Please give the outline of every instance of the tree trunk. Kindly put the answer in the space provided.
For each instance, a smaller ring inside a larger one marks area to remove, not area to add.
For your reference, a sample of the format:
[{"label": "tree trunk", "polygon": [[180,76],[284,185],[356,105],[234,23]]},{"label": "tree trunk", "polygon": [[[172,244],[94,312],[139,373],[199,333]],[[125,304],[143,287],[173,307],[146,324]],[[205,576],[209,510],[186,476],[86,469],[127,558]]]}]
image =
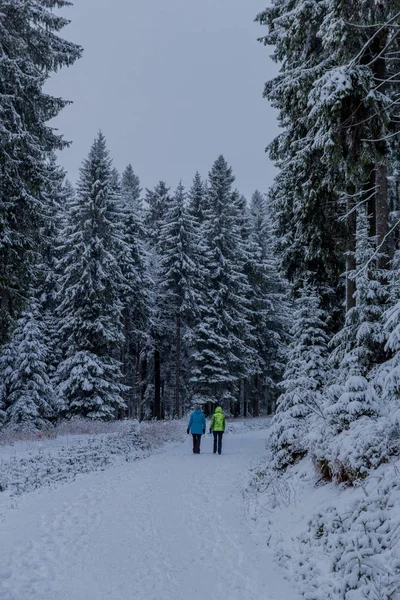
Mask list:
[{"label": "tree trunk", "polygon": [[[374,130],[374,136],[378,141],[374,142],[377,152],[382,158],[375,164],[374,173],[374,185],[375,189],[374,200],[374,216],[373,223],[374,229],[373,234],[376,239],[376,246],[379,250],[380,256],[378,262],[379,267],[383,268],[387,267],[389,243],[386,237],[388,230],[388,183],[387,162],[386,158],[387,154],[387,145],[386,141],[380,139],[384,134],[381,129],[380,119],[378,120],[376,128]],[[372,50],[373,56],[377,57],[371,66],[376,84],[379,88],[381,93],[384,93],[387,76],[386,56],[383,52],[386,46],[388,39],[388,30],[383,28],[379,35],[377,35],[374,41]]]},{"label": "tree trunk", "polygon": [[176,318],[176,351],[175,374],[175,399],[174,414],[178,419],[180,416],[180,387],[181,365],[181,318],[179,313]]},{"label": "tree trunk", "polygon": [[253,399],[253,417],[258,417],[259,415],[260,399],[260,375],[257,373],[255,376],[255,391]]},{"label": "tree trunk", "polygon": [[161,371],[160,364],[161,360],[159,347],[157,343],[155,343],[154,350],[154,408],[153,417],[160,421],[161,418]]},{"label": "tree trunk", "polygon": [[141,364],[140,357],[141,353],[140,344],[138,344],[136,351],[135,376],[134,387],[134,405],[132,408],[132,414],[137,420],[139,417],[139,408],[141,401],[141,395],[140,391],[141,381]]},{"label": "tree trunk", "polygon": [[387,167],[386,162],[382,162],[376,166],[376,232],[377,248],[379,248],[379,257],[378,266],[381,268],[387,268],[388,264],[389,246],[389,241],[387,237],[388,231],[388,190]]},{"label": "tree trunk", "polygon": [[147,350],[142,361],[141,362],[141,373],[140,396],[140,419],[144,418],[143,409],[147,385],[146,380],[147,382],[147,354],[146,356]]},{"label": "tree trunk", "polygon": [[347,245],[346,270],[346,313],[355,306],[355,299],[356,285],[355,280],[349,277],[350,272],[354,272],[356,268],[355,256],[356,242],[356,212],[354,209],[355,205],[355,201],[354,197],[349,197],[347,200]]}]

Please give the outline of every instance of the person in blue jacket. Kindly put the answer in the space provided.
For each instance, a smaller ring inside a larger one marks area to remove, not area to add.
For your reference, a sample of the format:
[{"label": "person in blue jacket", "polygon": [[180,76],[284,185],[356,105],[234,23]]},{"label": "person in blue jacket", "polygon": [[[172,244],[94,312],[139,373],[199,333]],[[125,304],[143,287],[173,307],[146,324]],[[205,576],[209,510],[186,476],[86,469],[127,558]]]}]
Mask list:
[{"label": "person in blue jacket", "polygon": [[202,410],[200,405],[197,405],[195,410],[190,416],[187,430],[187,434],[191,433],[193,438],[193,454],[199,454],[200,452],[201,435],[206,433],[206,421],[205,416]]}]

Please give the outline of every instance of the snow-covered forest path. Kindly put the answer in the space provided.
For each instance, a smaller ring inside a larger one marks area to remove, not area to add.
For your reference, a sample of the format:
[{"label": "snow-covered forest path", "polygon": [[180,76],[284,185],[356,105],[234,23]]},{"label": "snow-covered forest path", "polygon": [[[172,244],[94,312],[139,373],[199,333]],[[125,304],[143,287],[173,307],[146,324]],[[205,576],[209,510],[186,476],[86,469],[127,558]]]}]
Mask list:
[{"label": "snow-covered forest path", "polygon": [[241,434],[225,436],[223,454],[219,456],[211,454],[211,436],[202,437],[202,454],[192,455],[189,435],[185,445],[172,445],[144,460],[84,476],[57,489],[44,489],[20,498],[13,509],[7,510],[0,526],[0,600],[152,600],[297,600],[298,596],[274,561],[271,551],[265,546],[256,545],[245,509],[243,491],[253,459],[263,455],[266,431],[249,431]]}]

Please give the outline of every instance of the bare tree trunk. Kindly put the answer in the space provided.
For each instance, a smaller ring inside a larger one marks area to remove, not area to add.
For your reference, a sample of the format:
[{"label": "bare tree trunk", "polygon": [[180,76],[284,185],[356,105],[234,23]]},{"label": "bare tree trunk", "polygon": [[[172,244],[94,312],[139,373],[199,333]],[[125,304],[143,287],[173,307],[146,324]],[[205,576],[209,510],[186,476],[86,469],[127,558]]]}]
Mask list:
[{"label": "bare tree trunk", "polygon": [[376,170],[376,234],[377,246],[379,249],[379,259],[378,264],[380,268],[387,268],[389,249],[389,241],[387,237],[388,231],[388,190],[387,167],[386,161],[377,165]]},{"label": "bare tree trunk", "polygon": [[176,318],[176,353],[175,376],[175,401],[174,414],[178,419],[180,416],[180,389],[181,367],[181,318],[179,313]]},{"label": "bare tree trunk", "polygon": [[[376,238],[376,245],[379,250],[380,255],[378,263],[379,267],[386,268],[387,264],[389,245],[388,241],[386,237],[388,233],[388,183],[387,162],[386,158],[387,152],[387,143],[383,140],[375,143],[376,149],[382,158],[375,164],[374,175],[374,181],[375,191],[374,200],[375,204],[374,211],[374,230],[373,234]],[[373,44],[373,55],[377,57],[373,63],[372,68],[376,84],[383,94],[386,86],[384,82],[387,78],[387,71],[386,56],[384,52],[388,39],[388,29],[383,29],[376,37]],[[378,120],[378,124],[374,133],[376,139],[379,140],[382,136],[381,126]]]},{"label": "bare tree trunk", "polygon": [[244,418],[247,418],[248,414],[247,395],[246,385],[246,381],[244,379],[243,382],[243,414]]},{"label": "bare tree trunk", "polygon": [[141,374],[140,361],[140,357],[141,353],[140,344],[138,344],[137,347],[135,369],[134,394],[134,405],[132,408],[132,414],[137,420],[139,417],[139,409],[141,397],[140,390],[140,382]]},{"label": "bare tree trunk", "polygon": [[147,385],[146,381],[147,379],[147,356],[145,352],[145,356],[141,362],[141,370],[140,368],[141,373],[140,396],[140,407],[141,405],[140,414],[140,419],[144,418],[143,417],[143,408],[145,397]]},{"label": "bare tree trunk", "polygon": [[160,421],[161,417],[161,368],[160,361],[161,363],[159,346],[155,342],[154,351],[154,412],[153,417]]},{"label": "bare tree trunk", "polygon": [[260,375],[257,373],[255,376],[255,393],[253,399],[253,417],[258,417],[259,415],[260,399]]},{"label": "bare tree trunk", "polygon": [[349,277],[350,272],[354,272],[356,268],[355,254],[356,244],[356,220],[355,201],[354,197],[348,197],[347,202],[347,247],[346,270],[346,313],[355,306],[355,297],[356,287],[355,280]]}]

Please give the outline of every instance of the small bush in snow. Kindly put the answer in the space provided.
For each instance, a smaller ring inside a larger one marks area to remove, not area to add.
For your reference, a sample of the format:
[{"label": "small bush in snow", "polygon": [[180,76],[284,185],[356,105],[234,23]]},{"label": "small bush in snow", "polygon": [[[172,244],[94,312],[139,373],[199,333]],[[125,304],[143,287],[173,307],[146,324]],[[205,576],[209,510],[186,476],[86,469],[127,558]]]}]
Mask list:
[{"label": "small bush in snow", "polygon": [[393,600],[400,591],[400,486],[399,479],[393,468],[388,466],[365,484],[363,497],[351,503],[344,509],[339,510],[333,506],[316,515],[309,524],[309,532],[301,537],[300,556],[295,561],[295,568],[304,598],[311,600]]}]

